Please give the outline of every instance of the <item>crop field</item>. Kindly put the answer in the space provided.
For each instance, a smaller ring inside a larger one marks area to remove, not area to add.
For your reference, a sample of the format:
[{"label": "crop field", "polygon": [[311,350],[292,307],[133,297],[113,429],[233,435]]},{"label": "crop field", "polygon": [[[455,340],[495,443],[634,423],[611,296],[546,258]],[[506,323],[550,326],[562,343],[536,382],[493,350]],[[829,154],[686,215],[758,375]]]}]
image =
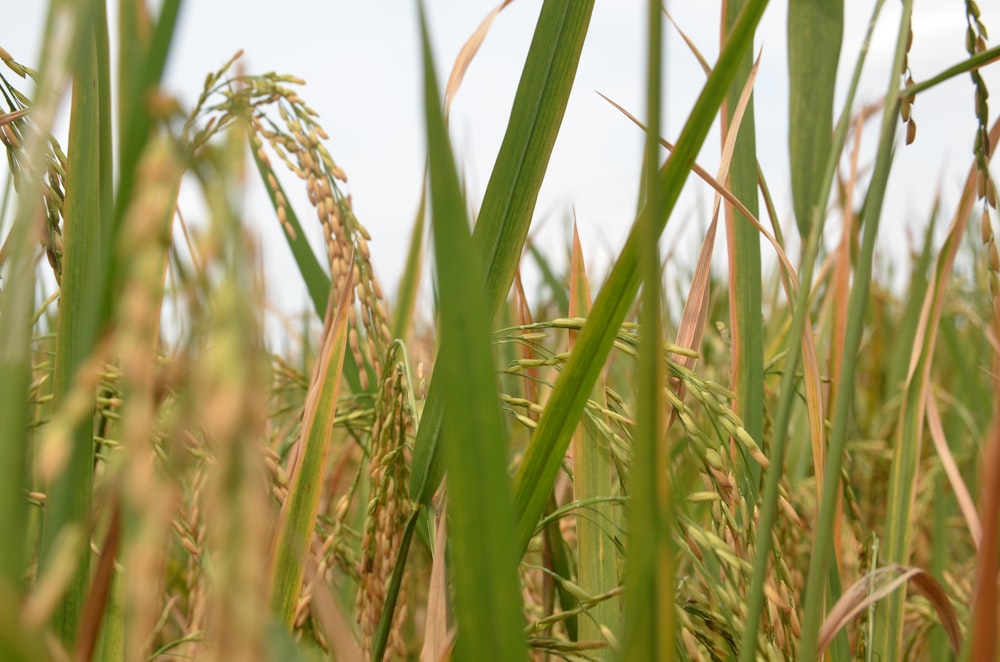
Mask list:
[{"label": "crop field", "polygon": [[[177,36],[182,0],[50,0],[38,63],[0,48],[0,137],[8,162],[0,215],[0,662],[195,660],[235,661],[528,660],[1000,660],[1000,253],[995,232],[997,195],[989,164],[1000,134],[983,73],[999,56],[975,0],[948,2],[967,26],[963,57],[920,81],[911,70],[913,0],[887,23],[883,0],[872,0],[862,48],[844,58],[844,0],[787,0],[787,102],[752,94],[758,69],[754,40],[768,0],[723,1],[714,62],[685,41],[704,72],[703,86],[683,125],[665,133],[664,40],[687,37],[655,0],[645,13],[644,106],[633,113],[609,99],[646,139],[631,226],[603,273],[575,232],[558,246],[530,242],[538,199],[587,39],[595,0],[543,0],[499,150],[482,195],[471,195],[449,132],[449,105],[504,3],[483,9],[484,19],[441,80],[421,0],[419,51],[407,64],[419,81],[427,166],[399,282],[379,281],[379,247],[355,208],[331,133],[295,72],[259,74],[238,53],[220,67],[206,66],[200,96],[190,105],[162,82]],[[887,222],[887,188],[912,142],[945,130],[961,142],[962,195],[920,212],[908,236]],[[310,308],[277,338],[268,328],[278,289],[268,288],[261,240],[245,201],[262,190],[296,269],[281,276],[306,291]],[[699,253],[681,258],[662,238],[686,183],[695,179],[713,191]],[[759,155],[775,148],[755,136],[754,113],[787,116],[789,182],[771,181]],[[967,86],[946,100],[956,125],[922,124],[921,103],[954,78]],[[877,264],[877,241],[909,244],[895,284]],[[858,80],[872,66],[892,72],[880,99],[858,99]],[[895,34],[891,52],[868,50],[876,25]],[[717,171],[698,164],[710,135],[720,144]],[[68,138],[56,140],[61,114],[68,115]],[[778,189],[792,192],[787,206],[771,197]]]}]

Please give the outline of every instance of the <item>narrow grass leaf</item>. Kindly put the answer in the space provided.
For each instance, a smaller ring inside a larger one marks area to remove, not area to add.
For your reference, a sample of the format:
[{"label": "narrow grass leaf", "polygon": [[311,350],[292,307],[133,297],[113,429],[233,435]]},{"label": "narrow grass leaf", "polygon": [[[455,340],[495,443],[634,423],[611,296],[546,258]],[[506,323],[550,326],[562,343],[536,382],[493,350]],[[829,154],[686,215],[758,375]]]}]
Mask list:
[{"label": "narrow grass leaf", "polygon": [[[736,394],[735,410],[748,434],[760,447],[762,440],[764,415],[762,289],[760,238],[754,226],[737,217],[732,205],[726,205],[727,246],[729,253],[729,301],[732,338],[733,362],[732,388]],[[752,41],[745,48],[722,111],[723,137],[736,130],[737,134],[727,178],[731,192],[745,205],[753,218],[758,217],[757,162],[753,99],[746,100],[742,120],[734,123],[745,87],[749,87],[754,67]],[[761,475],[761,465],[745,455],[744,471],[738,473],[737,479],[742,485],[742,494],[755,504]],[[726,37],[746,0],[725,0],[722,36]]]},{"label": "narrow grass leaf", "polygon": [[982,537],[982,525],[975,508],[975,503],[961,474],[947,441],[933,389],[928,389],[926,407],[928,429],[940,461],[959,506],[976,549],[981,545]]},{"label": "narrow grass leaf", "polygon": [[445,88],[445,109],[446,115],[452,101],[460,86],[468,68],[485,39],[497,15],[514,0],[504,0],[490,11],[467,41],[464,43],[457,56]]},{"label": "narrow grass leaf", "polygon": [[801,237],[807,237],[815,214],[824,212],[816,207],[823,181],[824,168],[832,145],[833,107],[837,68],[843,35],[843,0],[789,0],[787,21],[788,35],[789,97],[789,132],[790,170],[794,210]]},{"label": "narrow grass leaf", "polygon": [[440,297],[441,349],[438,359],[446,413],[442,431],[449,476],[449,515],[454,557],[455,611],[459,629],[455,660],[527,660],[513,530],[513,516],[509,494],[504,424],[498,404],[490,338],[490,318],[482,293],[477,249],[472,240],[458,176],[443,117],[422,3],[420,7],[423,54],[425,103],[434,245]]},{"label": "narrow grass leaf", "polygon": [[[86,31],[87,8],[77,3],[62,2],[50,4],[46,25],[46,37],[43,44],[39,79],[36,84],[37,96],[31,108],[31,128],[24,145],[29,164],[12,227],[3,248],[12,248],[4,275],[4,286],[0,295],[0,335],[4,340],[0,353],[0,419],[6,422],[0,435],[0,486],[0,536],[15,541],[26,532],[27,508],[23,490],[27,487],[28,409],[24,400],[31,380],[32,309],[35,287],[36,224],[43,213],[42,201],[43,181],[46,165],[42,156],[47,148],[56,113]],[[0,590],[9,589],[15,597],[13,601],[0,601],[4,605],[17,604],[21,597],[23,573],[29,546],[16,546],[0,559]],[[16,643],[5,639],[0,647],[7,646],[14,660]],[[57,34],[57,26],[75,26],[69,34]],[[10,112],[3,117],[5,122],[12,122],[18,115]],[[15,620],[3,620],[7,624],[14,624]]]},{"label": "narrow grass leaf", "polygon": [[[507,129],[485,193],[473,238],[483,262],[483,288],[489,319],[493,324],[498,319],[515,274],[546,168],[568,101],[595,0],[581,0],[569,3],[558,0],[546,0],[542,7],[515,97]],[[414,447],[410,488],[411,496],[418,503],[427,504],[441,482],[444,466],[438,447],[443,415],[440,389],[432,375],[428,395]]]},{"label": "narrow grass leaf", "polygon": [[[119,108],[128,108],[134,101],[142,98],[143,91],[143,66],[147,58],[152,39],[152,19],[149,8],[145,0],[118,0],[118,41],[120,48],[118,63],[118,96],[117,103]],[[122,130],[127,123],[139,122],[141,118],[127,116],[123,113],[119,118],[119,131],[124,135]]]},{"label": "narrow grass leaf", "polygon": [[569,310],[570,298],[566,291],[565,282],[554,270],[549,258],[541,251],[529,237],[526,242],[526,249],[540,272],[543,282],[551,294],[558,310]]},{"label": "narrow grass leaf", "polygon": [[0,420],[4,421],[0,435],[0,537],[10,542],[0,558],[0,584],[16,596],[12,605],[20,600],[29,547],[22,539],[27,528],[29,504],[23,495],[29,486],[28,448],[29,444],[28,422],[31,409],[25,402],[32,376],[31,355],[33,302],[35,287],[35,260],[36,246],[30,220],[37,218],[42,198],[39,185],[41,178],[31,172],[29,190],[37,195],[22,197],[17,219],[7,239],[13,247],[4,274],[4,285],[0,295],[0,345]]},{"label": "narrow grass leaf", "polygon": [[[164,0],[155,23],[146,39],[138,37],[129,30],[138,29],[141,36],[151,28],[142,24],[150,19],[145,3],[138,0],[121,0],[120,7],[129,18],[119,24],[119,43],[128,45],[120,56],[119,81],[119,177],[114,211],[116,223],[120,223],[131,199],[136,167],[154,124],[154,116],[149,107],[152,96],[160,85],[182,5],[182,0]],[[132,62],[126,62],[127,58],[137,58]],[[124,7],[130,4],[137,6]]]},{"label": "narrow grass leaf", "polygon": [[908,583],[912,583],[930,602],[938,616],[947,634],[953,652],[958,655],[961,643],[961,634],[955,610],[942,587],[930,574],[920,568],[891,565],[878,568],[862,577],[850,587],[845,590],[831,609],[819,633],[818,655],[823,655],[837,633],[847,626],[855,617],[870,606],[889,596]]},{"label": "narrow grass leaf", "polygon": [[[602,595],[618,586],[616,551],[608,531],[613,526],[615,515],[610,503],[601,500],[587,514],[576,519],[578,566],[578,585],[589,595]],[[581,501],[612,496],[613,488],[610,440],[593,426],[583,425],[578,427],[572,439],[574,500]],[[590,291],[579,234],[574,224],[570,271],[570,297],[568,314],[572,318],[586,318],[591,306]],[[605,639],[600,626],[607,627],[616,638],[621,634],[620,609],[616,601],[608,600],[597,604],[589,612],[589,617],[579,620],[579,641],[599,641]],[[599,379],[591,393],[591,398],[605,411],[607,406],[603,379]],[[612,650],[594,651],[597,659],[612,659]],[[577,334],[570,331],[569,340],[571,352]]]},{"label": "narrow grass leaf", "polygon": [[[77,372],[95,352],[100,331],[106,320],[104,305],[108,292],[105,266],[113,263],[112,169],[109,60],[107,21],[103,2],[92,2],[82,14],[83,45],[76,65],[71,108],[63,234],[65,250],[62,273],[53,388],[57,407],[66,400],[73,387]],[[53,546],[64,526],[88,526],[93,478],[93,432],[91,415],[86,415],[74,428],[68,462],[62,474],[49,486],[40,557],[42,568],[52,560]],[[84,547],[64,600],[60,602],[54,626],[61,640],[69,646],[74,641],[86,591],[89,548]]]},{"label": "narrow grass leaf", "polygon": [[[446,561],[447,533],[447,522],[443,509],[441,514],[434,517],[435,525],[433,545],[433,558],[429,582],[423,643],[420,655],[421,662],[437,662],[444,658],[453,645],[453,638],[449,631],[447,615],[448,597],[447,565]],[[442,499],[442,503],[446,503],[446,499]]]},{"label": "narrow grass leaf", "polygon": [[636,430],[632,442],[633,453],[628,524],[628,553],[625,582],[625,625],[622,660],[637,662],[656,659],[667,662],[675,658],[675,595],[673,539],[674,529],[669,450],[666,437],[665,389],[666,385],[661,312],[661,281],[658,221],[665,216],[666,201],[658,194],[662,183],[658,178],[662,75],[662,14],[659,0],[648,2],[647,83],[647,112],[649,127],[645,140],[644,169],[646,214],[641,214],[634,234],[643,240],[639,263],[643,282],[640,313],[641,336],[635,389],[637,394]]},{"label": "narrow grass leaf", "polygon": [[351,287],[343,287],[334,311],[330,311],[323,345],[308,394],[304,414],[298,462],[292,478],[289,493],[281,513],[271,571],[270,602],[272,611],[285,627],[290,628],[305,572],[305,560],[313,534],[322,484],[321,479],[333,432],[333,420],[335,414],[346,347]]},{"label": "narrow grass leaf", "polygon": [[421,192],[421,198],[413,227],[411,231],[410,240],[406,261],[396,291],[396,302],[392,313],[393,337],[406,341],[413,323],[415,305],[423,271],[424,245],[424,238],[426,223],[426,190]]},{"label": "narrow grass leaf", "polygon": [[[183,0],[164,0],[154,23],[145,2],[138,0],[120,0],[119,43],[124,46],[119,56],[118,83],[118,177],[113,207],[108,209],[110,233],[117,236],[132,198],[140,158],[150,139],[157,119],[155,111],[151,107],[158,93]],[[123,284],[123,276],[119,259],[98,261],[103,271],[102,278],[106,285],[100,293],[102,314],[111,316]],[[109,114],[106,129],[110,133],[111,123]],[[110,113],[110,97],[108,97],[107,113]],[[110,174],[110,158],[107,166]],[[97,3],[103,7],[104,0]]]}]

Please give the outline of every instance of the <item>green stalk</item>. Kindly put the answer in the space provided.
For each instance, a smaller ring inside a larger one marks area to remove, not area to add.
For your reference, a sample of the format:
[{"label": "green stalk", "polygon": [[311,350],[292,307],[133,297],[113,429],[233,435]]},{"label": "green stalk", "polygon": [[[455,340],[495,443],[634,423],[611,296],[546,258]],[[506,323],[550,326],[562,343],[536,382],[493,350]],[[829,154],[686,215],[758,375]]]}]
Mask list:
[{"label": "green stalk", "polygon": [[900,92],[900,96],[904,98],[916,95],[952,78],[978,69],[1000,58],[1000,46],[994,46],[949,67],[929,79],[908,85]]},{"label": "green stalk", "polygon": [[864,231],[860,254],[857,261],[849,305],[843,357],[841,363],[841,380],[838,385],[825,471],[820,511],[806,585],[805,608],[799,654],[799,660],[811,662],[815,659],[817,637],[825,601],[824,581],[829,577],[829,565],[832,546],[833,518],[840,485],[840,475],[847,432],[854,380],[870,285],[873,254],[892,156],[900,89],[898,80],[906,50],[913,0],[904,0],[902,15],[884,108],[880,139],[863,218]]},{"label": "green stalk", "polygon": [[674,527],[670,489],[669,449],[666,442],[665,367],[661,313],[661,279],[657,223],[665,216],[665,201],[659,191],[661,184],[658,177],[662,78],[662,12],[659,0],[650,0],[648,7],[647,100],[647,127],[644,154],[645,204],[647,211],[638,219],[636,236],[642,237],[643,245],[639,259],[643,283],[640,314],[641,334],[638,371],[636,382],[637,418],[634,438],[628,530],[628,559],[625,589],[625,634],[623,660],[639,662],[653,659],[667,662],[675,656],[675,590],[672,542]]},{"label": "green stalk", "polygon": [[[146,48],[137,43],[136,35],[126,31],[130,28],[137,28],[142,20],[139,15],[132,20],[122,21],[120,36],[123,49],[121,53],[119,103],[120,117],[119,176],[115,206],[115,222],[120,225],[131,199],[136,168],[154,124],[154,119],[148,109],[149,94],[158,87],[164,71],[169,50],[176,27],[182,0],[165,0]],[[135,13],[146,14],[148,9],[126,8],[130,0],[121,0],[122,14],[127,17]],[[133,63],[125,62],[134,58],[138,61]]]},{"label": "green stalk", "polygon": [[[104,3],[97,1],[81,10],[84,32],[83,43],[74,76],[69,141],[63,236],[65,248],[63,264],[53,387],[56,408],[65,402],[74,385],[77,372],[92,355],[107,317],[103,308],[107,285],[104,266],[111,263],[114,237],[112,223],[112,167],[109,64],[107,22]],[[48,488],[40,554],[41,566],[44,572],[52,561],[54,548],[59,534],[71,527],[88,532],[93,474],[93,422],[89,415],[75,426],[69,441],[71,447],[66,467]],[[77,565],[65,597],[57,608],[54,627],[60,639],[68,645],[74,641],[87,585],[89,546],[84,546],[77,559]],[[94,393],[85,395],[93,401]]]},{"label": "green stalk", "polygon": [[443,441],[448,470],[450,530],[454,562],[455,613],[459,629],[455,660],[527,660],[517,555],[514,544],[512,512],[507,471],[506,430],[498,403],[491,342],[490,316],[481,292],[480,254],[469,233],[469,224],[459,178],[446,129],[423,8],[420,2],[431,212],[440,299],[441,350],[438,356],[444,404],[450,414],[443,422]]},{"label": "green stalk", "polygon": [[587,399],[623,321],[630,310],[639,285],[638,266],[640,245],[646,240],[641,230],[643,216],[652,213],[653,207],[663,212],[654,218],[656,237],[661,234],[737,69],[743,50],[752,39],[755,28],[767,4],[767,0],[749,2],[735,25],[714,69],[695,105],[671,155],[659,173],[656,199],[651,199],[642,212],[596,300],[592,313],[582,331],[575,349],[556,383],[515,478],[515,506],[518,518],[517,531],[519,549],[526,548],[557,474],[564,454]]}]

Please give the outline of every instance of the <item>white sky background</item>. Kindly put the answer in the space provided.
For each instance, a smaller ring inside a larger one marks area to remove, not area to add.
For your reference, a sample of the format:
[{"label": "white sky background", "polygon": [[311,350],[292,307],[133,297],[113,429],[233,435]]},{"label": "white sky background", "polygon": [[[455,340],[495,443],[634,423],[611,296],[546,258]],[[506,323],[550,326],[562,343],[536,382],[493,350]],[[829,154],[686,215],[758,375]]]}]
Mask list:
[{"label": "white sky background", "polygon": [[[401,272],[420,191],[425,153],[416,2],[315,1],[189,0],[184,5],[166,76],[167,91],[179,96],[186,108],[193,104],[206,74],[243,48],[246,73],[288,72],[308,81],[299,95],[320,114],[320,121],[330,135],[329,151],[347,174],[356,214],[373,236],[371,247],[375,268],[387,291],[393,292]],[[600,91],[641,117],[644,105],[645,2],[638,0],[598,0],[567,111],[538,202],[531,233],[556,264],[563,264],[571,214],[575,210],[591,272],[602,275],[627,234],[635,210],[642,145],[642,133],[594,92]],[[975,122],[971,80],[964,74],[918,98],[913,111],[918,127],[916,144],[898,148],[883,215],[880,271],[886,273],[887,256],[899,263],[906,257],[907,236],[920,237],[938,189],[942,189],[945,227],[970,163]],[[518,0],[498,16],[452,107],[451,134],[475,207],[479,206],[502,136],[540,5],[538,0]],[[755,96],[758,153],[785,229],[793,228],[788,176],[787,125],[786,1],[772,0],[759,29],[756,47],[764,50]],[[916,0],[910,63],[915,81],[924,80],[964,57],[964,4],[959,0]],[[255,181],[247,219],[261,232],[269,278],[269,298],[289,314],[306,306],[306,296],[262,188]],[[426,0],[441,85],[463,43],[498,0]],[[705,79],[699,66],[676,33],[667,26],[664,136],[674,141]],[[690,272],[713,196],[706,184],[690,182],[665,232],[664,248],[681,241],[678,267],[667,271],[669,279]],[[0,7],[0,44],[26,65],[36,65],[46,2],[20,2]],[[900,4],[890,0],[884,7],[857,101],[870,103],[885,93]],[[720,2],[674,0],[668,9],[710,62],[717,56]],[[842,91],[851,73],[874,0],[846,0],[845,41],[838,75]],[[698,161],[712,173],[718,165],[718,132],[711,134]],[[293,203],[316,240],[321,236],[303,192]],[[983,71],[992,92],[1000,91],[1000,64]],[[1000,14],[986,7],[986,27],[1000,31]],[[869,125],[868,164],[877,135],[878,121]],[[764,243],[765,264],[773,264],[770,247]],[[725,251],[720,236],[717,255]]]}]

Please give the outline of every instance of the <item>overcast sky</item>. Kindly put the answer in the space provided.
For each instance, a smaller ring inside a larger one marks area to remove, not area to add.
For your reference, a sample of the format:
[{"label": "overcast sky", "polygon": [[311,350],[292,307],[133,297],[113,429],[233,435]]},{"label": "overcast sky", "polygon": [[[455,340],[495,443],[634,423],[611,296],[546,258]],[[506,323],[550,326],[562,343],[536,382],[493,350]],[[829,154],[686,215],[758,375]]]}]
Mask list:
[{"label": "overcast sky", "polygon": [[[168,69],[167,88],[190,107],[206,75],[243,48],[245,71],[291,73],[308,81],[300,96],[320,113],[332,156],[347,173],[357,217],[371,230],[374,266],[389,291],[395,290],[420,192],[424,153],[415,1],[390,2],[283,0],[279,3],[250,0],[203,0],[185,2]],[[622,243],[634,215],[642,141],[641,132],[595,93],[600,91],[641,117],[643,105],[644,2],[637,0],[598,0],[569,106],[538,203],[533,228],[545,250],[561,261],[570,214],[575,210],[588,259],[601,273]],[[971,80],[964,75],[919,97],[913,111],[919,128],[916,144],[897,150],[882,231],[883,251],[902,257],[904,232],[919,230],[926,222],[936,189],[942,188],[949,215],[970,162],[974,123]],[[518,0],[498,16],[454,103],[451,120],[452,136],[476,207],[488,180],[541,3],[537,0]],[[786,227],[792,227],[788,179],[787,122],[786,1],[772,0],[759,30],[757,44],[764,54],[755,94],[758,154]],[[911,65],[915,80],[925,79],[964,57],[964,4],[953,0],[916,0]],[[498,0],[426,0],[440,77],[444,80],[460,47]],[[674,31],[668,29],[664,137],[674,140],[705,79],[698,64]],[[304,292],[281,277],[294,269],[262,192],[257,190],[250,219],[263,235],[271,281],[271,298],[294,310],[305,302]],[[0,7],[0,44],[22,62],[36,65],[45,2],[20,2]],[[711,190],[696,181],[688,186],[667,229],[664,242],[684,242],[679,255],[693,255],[711,203]],[[858,101],[870,103],[885,93],[900,4],[890,0],[883,11]],[[717,54],[719,1],[685,0],[668,3],[677,21],[711,62]],[[872,9],[873,0],[848,0],[840,79],[846,84]],[[699,160],[711,172],[718,166],[719,137],[712,133]],[[994,93],[1000,88],[1000,71],[996,65],[985,73]],[[1000,25],[987,7],[984,22],[996,31]],[[312,219],[299,198],[300,218]],[[872,144],[878,123],[870,125]]]}]

